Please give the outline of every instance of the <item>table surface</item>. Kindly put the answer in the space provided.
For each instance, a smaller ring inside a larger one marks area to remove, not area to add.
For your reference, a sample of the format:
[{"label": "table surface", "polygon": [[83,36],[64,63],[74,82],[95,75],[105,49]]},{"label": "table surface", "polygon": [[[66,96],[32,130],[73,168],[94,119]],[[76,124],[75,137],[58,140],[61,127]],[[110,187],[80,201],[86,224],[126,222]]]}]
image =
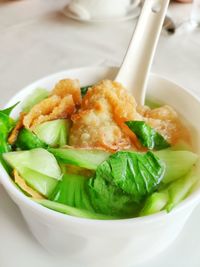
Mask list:
[{"label": "table surface", "polygon": [[[68,1],[64,0],[42,0],[0,1],[0,106],[4,105],[11,96],[28,84],[42,77],[61,70],[72,68],[95,65],[120,65],[129,42],[135,23],[132,19],[128,21],[97,24],[81,23],[65,17],[61,11]],[[61,266],[70,266],[62,261],[54,259],[40,248],[29,232],[17,208],[11,201],[0,185],[0,267],[29,266],[46,267]],[[174,35],[168,35],[163,32],[160,39],[152,68],[152,72],[160,74],[186,87],[200,96],[199,86],[200,44],[200,28],[192,31],[185,30],[181,26]],[[200,267],[200,262],[198,255],[200,234],[198,230],[200,222],[200,207],[198,207],[193,214],[179,238],[167,251],[143,267],[158,266],[185,266]],[[188,19],[191,7],[189,4],[184,5],[172,4],[169,11],[177,26]],[[16,255],[15,250],[22,252]]]}]

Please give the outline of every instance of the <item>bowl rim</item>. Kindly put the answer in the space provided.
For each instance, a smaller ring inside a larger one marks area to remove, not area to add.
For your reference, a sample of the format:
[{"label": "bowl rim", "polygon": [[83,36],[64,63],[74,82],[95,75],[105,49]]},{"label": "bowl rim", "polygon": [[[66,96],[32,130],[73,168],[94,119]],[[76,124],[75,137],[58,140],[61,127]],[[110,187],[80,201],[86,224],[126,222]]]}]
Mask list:
[{"label": "bowl rim", "polygon": [[[106,227],[111,226],[118,225],[131,224],[132,226],[139,223],[146,224],[153,222],[162,220],[164,218],[168,218],[181,211],[193,203],[197,203],[197,201],[200,201],[200,188],[198,189],[185,199],[180,202],[172,211],[168,213],[165,211],[158,212],[150,215],[139,217],[121,219],[107,220],[85,218],[77,217],[70,215],[64,214],[50,209],[34,201],[17,188],[16,186],[0,162],[0,185],[2,184],[6,191],[18,199],[21,203],[17,201],[17,205],[21,208],[20,204],[25,205],[33,211],[37,213],[42,215],[47,216],[51,219],[58,221],[77,223],[83,225]],[[10,106],[15,99],[23,95],[26,90],[30,87],[32,87],[36,84],[44,82],[45,80],[52,79],[57,76],[64,74],[69,71],[71,72],[87,70],[93,69],[106,70],[111,70],[115,71],[119,68],[115,66],[90,66],[86,67],[76,68],[71,69],[63,70],[46,76],[31,83],[23,88],[10,99],[4,107]],[[163,80],[165,82],[170,83],[189,94],[194,100],[200,103],[200,98],[195,94],[189,90],[173,81],[161,75],[155,73],[151,73],[150,77],[157,79]],[[6,176],[6,179],[2,178]]]}]

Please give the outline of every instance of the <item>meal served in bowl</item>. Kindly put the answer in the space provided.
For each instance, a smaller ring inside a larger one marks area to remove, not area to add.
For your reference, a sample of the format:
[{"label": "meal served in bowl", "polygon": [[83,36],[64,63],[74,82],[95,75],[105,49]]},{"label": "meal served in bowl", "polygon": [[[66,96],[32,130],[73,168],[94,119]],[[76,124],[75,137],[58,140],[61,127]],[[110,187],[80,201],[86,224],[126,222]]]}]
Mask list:
[{"label": "meal served in bowl", "polygon": [[148,103],[144,106],[137,105],[135,100],[121,84],[108,80],[103,80],[92,86],[80,87],[79,80],[61,79],[50,92],[44,89],[36,89],[21,105],[23,110],[17,120],[13,120],[9,115],[15,106],[0,111],[0,158],[3,165],[12,178],[16,186],[28,197],[46,207],[62,213],[79,217],[95,219],[121,219],[148,215],[164,210],[168,212],[190,194],[199,179],[199,174],[196,168],[196,163],[199,157],[194,151],[191,136],[187,122],[182,121],[179,115],[171,106]]}]

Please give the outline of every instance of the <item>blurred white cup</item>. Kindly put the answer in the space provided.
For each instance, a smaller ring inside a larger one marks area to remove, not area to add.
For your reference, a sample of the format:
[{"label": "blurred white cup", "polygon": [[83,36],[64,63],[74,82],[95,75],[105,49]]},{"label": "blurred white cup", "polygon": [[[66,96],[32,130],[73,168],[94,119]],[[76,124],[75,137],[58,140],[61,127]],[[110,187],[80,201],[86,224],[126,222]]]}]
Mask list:
[{"label": "blurred white cup", "polygon": [[93,19],[113,18],[114,17],[124,16],[130,10],[134,9],[140,2],[140,0],[72,0],[68,6],[68,10],[76,16],[82,19],[88,20],[92,18]]},{"label": "blurred white cup", "polygon": [[200,28],[200,0],[193,0],[193,3],[191,13],[191,20],[192,24],[196,25],[194,26],[199,26]]}]

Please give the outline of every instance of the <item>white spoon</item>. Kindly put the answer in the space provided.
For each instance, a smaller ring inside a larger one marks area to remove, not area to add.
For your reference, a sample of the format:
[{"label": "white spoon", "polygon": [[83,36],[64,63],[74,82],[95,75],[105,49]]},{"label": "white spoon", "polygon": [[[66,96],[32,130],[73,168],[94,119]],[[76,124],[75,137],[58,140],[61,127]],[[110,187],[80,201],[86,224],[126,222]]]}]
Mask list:
[{"label": "white spoon", "polygon": [[134,96],[138,104],[144,104],[145,95],[146,91],[147,80],[152,62],[155,52],[159,37],[170,0],[145,0],[142,9],[138,22],[129,46],[122,64],[118,73],[115,80],[123,84]]}]

